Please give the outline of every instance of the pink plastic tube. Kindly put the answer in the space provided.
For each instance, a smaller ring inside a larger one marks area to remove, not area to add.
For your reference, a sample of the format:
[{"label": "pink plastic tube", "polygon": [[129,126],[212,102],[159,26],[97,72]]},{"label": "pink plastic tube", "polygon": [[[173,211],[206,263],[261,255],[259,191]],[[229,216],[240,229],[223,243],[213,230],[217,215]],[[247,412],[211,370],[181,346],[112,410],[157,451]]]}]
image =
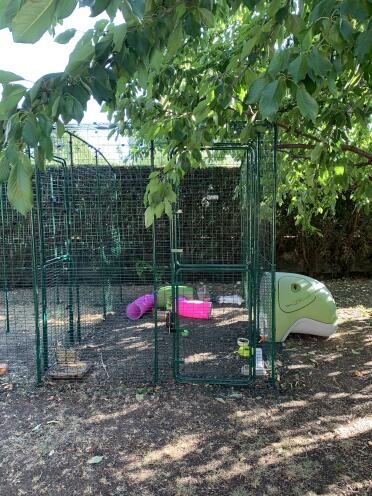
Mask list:
[{"label": "pink plastic tube", "polygon": [[212,303],[208,301],[190,300],[185,299],[180,297],[178,301],[178,312],[180,316],[192,318],[205,319],[210,319],[212,310]]},{"label": "pink plastic tube", "polygon": [[133,302],[128,305],[126,309],[126,313],[127,317],[131,320],[136,320],[140,318],[143,314],[151,310],[154,306],[154,294],[148,294],[142,296],[138,298]]}]

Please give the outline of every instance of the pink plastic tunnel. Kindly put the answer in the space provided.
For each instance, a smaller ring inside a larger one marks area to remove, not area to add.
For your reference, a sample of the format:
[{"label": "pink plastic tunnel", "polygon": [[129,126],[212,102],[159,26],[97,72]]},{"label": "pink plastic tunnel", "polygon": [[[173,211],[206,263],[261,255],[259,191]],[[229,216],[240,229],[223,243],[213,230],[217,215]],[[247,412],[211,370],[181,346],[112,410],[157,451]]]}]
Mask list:
[{"label": "pink plastic tunnel", "polygon": [[154,294],[147,294],[138,298],[127,306],[126,311],[127,317],[131,320],[137,320],[143,315],[154,307]]}]

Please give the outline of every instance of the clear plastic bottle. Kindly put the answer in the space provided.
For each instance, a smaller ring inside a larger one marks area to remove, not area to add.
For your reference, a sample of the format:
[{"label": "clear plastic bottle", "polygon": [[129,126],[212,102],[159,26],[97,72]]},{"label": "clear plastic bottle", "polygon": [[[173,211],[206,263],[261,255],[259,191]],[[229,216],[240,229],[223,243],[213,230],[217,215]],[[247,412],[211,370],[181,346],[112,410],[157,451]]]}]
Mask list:
[{"label": "clear plastic bottle", "polygon": [[203,282],[201,282],[198,287],[197,290],[197,295],[199,300],[204,301],[210,301],[210,295],[208,290],[206,286]]}]

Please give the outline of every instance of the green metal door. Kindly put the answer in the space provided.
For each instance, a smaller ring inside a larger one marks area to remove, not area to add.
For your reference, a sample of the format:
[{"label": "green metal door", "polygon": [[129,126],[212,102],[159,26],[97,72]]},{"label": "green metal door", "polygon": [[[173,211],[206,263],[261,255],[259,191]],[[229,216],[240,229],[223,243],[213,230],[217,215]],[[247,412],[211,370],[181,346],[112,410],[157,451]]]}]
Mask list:
[{"label": "green metal door", "polygon": [[[193,181],[199,186],[193,189],[193,196],[183,189],[179,191],[177,209],[173,218],[171,233],[172,301],[172,328],[174,332],[173,358],[175,380],[182,382],[246,385],[255,379],[256,346],[258,339],[258,333],[255,288],[258,283],[256,276],[256,243],[258,226],[256,215],[257,189],[255,189],[256,157],[251,146],[225,144],[204,150],[209,162],[208,174],[195,171]],[[193,298],[183,301],[180,286],[187,286],[193,289]],[[230,226],[239,223],[241,236],[232,238]]]}]

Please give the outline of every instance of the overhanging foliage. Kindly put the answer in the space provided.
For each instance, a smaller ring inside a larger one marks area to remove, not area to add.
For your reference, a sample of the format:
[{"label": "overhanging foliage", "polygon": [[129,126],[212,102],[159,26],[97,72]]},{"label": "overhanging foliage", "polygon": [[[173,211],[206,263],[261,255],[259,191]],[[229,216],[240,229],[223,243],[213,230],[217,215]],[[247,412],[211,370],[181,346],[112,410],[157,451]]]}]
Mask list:
[{"label": "overhanging foliage", "polygon": [[[154,139],[166,140],[173,157],[161,173],[151,175],[147,199],[146,223],[150,224],[155,216],[170,212],[170,205],[176,199],[171,189],[189,169],[202,165],[200,148],[231,136],[234,122],[245,122],[237,137],[244,142],[253,137],[255,121],[265,119],[277,123],[282,132],[279,148],[283,153],[281,199],[289,200],[299,222],[310,229],[313,214],[332,212],[338,198],[350,191],[357,208],[369,208],[371,197],[370,108],[372,29],[370,0],[275,0],[271,1],[255,0],[93,0],[6,0],[0,4],[0,28],[9,28],[16,42],[34,43],[48,30],[52,29],[78,7],[89,6],[93,18],[105,11],[110,20],[101,19],[77,42],[64,73],[44,75],[30,90],[20,83],[22,76],[0,70],[0,81],[3,85],[3,97],[0,106],[1,135],[0,178],[9,181],[8,198],[19,211],[27,211],[30,207],[31,178],[24,147],[33,148],[37,167],[43,168],[45,159],[53,154],[50,137],[53,123],[61,136],[66,122],[82,120],[90,96],[103,105],[119,133],[129,133],[147,141]],[[76,33],[72,28],[56,37],[55,42],[66,44]],[[125,21],[117,25],[113,20],[119,11]]]}]

